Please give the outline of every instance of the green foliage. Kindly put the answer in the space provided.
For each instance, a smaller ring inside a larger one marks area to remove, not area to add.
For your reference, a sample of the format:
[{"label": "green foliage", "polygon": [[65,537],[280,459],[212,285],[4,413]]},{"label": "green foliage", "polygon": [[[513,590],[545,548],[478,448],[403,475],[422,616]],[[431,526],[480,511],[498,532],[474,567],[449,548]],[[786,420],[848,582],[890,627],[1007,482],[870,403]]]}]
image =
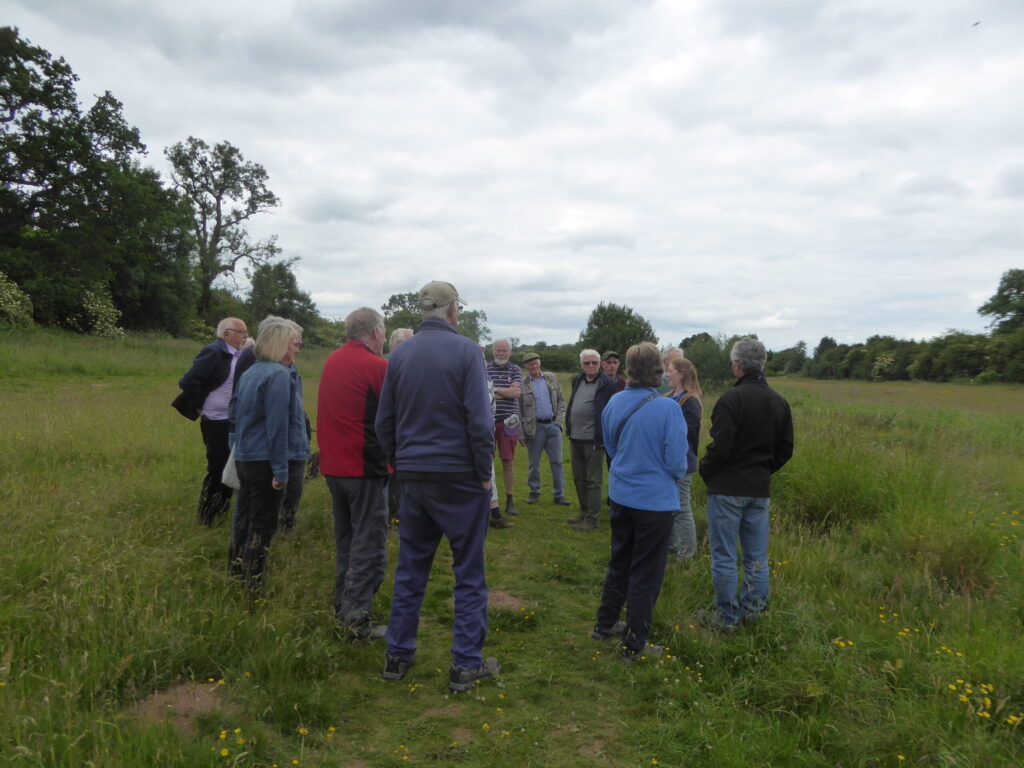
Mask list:
[{"label": "green foliage", "polygon": [[628,306],[602,302],[593,309],[579,338],[580,348],[592,348],[602,353],[613,349],[624,357],[629,347],[643,341],[649,341],[657,345],[658,339],[649,321],[641,316]]},{"label": "green foliage", "polygon": [[19,289],[17,285],[2,272],[0,272],[0,328],[28,328],[33,324],[32,317],[32,303],[30,297]]},{"label": "green foliage", "polygon": [[[386,303],[380,307],[384,317],[387,337],[397,328],[409,328],[415,331],[423,320],[418,303],[418,291],[391,295]],[[458,333],[478,343],[486,343],[490,338],[491,331],[487,325],[487,314],[482,310],[464,310],[459,315]]]},{"label": "green foliage", "polygon": [[806,342],[800,341],[793,347],[777,352],[769,351],[766,367],[766,372],[772,375],[787,374],[796,374],[801,372],[806,364],[808,359]]},{"label": "green foliage", "polygon": [[[744,336],[736,335],[727,337],[722,334],[712,335],[704,333],[683,340],[682,347],[685,355],[696,367],[702,386],[705,390],[719,388],[730,384],[733,380],[730,354],[733,345]],[[757,338],[752,333],[749,338]]]},{"label": "green foliage", "polygon": [[77,330],[98,336],[112,338],[119,338],[124,335],[124,329],[118,326],[120,314],[114,306],[109,293],[101,287],[83,290],[81,305],[81,313],[77,319]]},{"label": "green foliage", "polygon": [[305,328],[312,327],[319,317],[316,306],[309,294],[300,290],[292,267],[297,259],[292,259],[288,261],[257,265],[250,273],[251,287],[248,301],[249,315],[257,323],[268,315],[277,315],[292,320]]},{"label": "green foliage", "polygon": [[1009,333],[1024,327],[1024,269],[1010,269],[1002,275],[999,286],[995,294],[984,304],[978,310],[979,314],[992,317],[992,326],[995,333]]},{"label": "green foliage", "polygon": [[167,148],[165,154],[172,167],[171,179],[176,188],[186,196],[193,208],[193,228],[200,285],[199,312],[208,319],[213,283],[219,276],[234,273],[240,264],[267,265],[279,252],[274,238],[260,242],[250,242],[245,229],[248,220],[279,205],[279,200],[267,186],[268,176],[261,164],[246,161],[240,151],[226,140],[211,146],[200,139],[189,137],[184,141]]},{"label": "green foliage", "polygon": [[550,345],[542,341],[538,341],[533,344],[517,348],[512,358],[520,365],[523,358],[527,353],[536,353],[541,357],[543,370],[556,372],[575,373],[580,371],[579,354],[582,348],[579,343],[556,345]]}]

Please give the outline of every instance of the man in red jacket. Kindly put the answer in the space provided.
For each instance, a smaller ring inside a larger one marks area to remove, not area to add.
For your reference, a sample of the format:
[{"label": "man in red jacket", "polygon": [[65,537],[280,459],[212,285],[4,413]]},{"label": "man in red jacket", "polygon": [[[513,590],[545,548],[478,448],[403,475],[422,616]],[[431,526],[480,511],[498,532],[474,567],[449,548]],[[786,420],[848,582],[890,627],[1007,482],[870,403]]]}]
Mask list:
[{"label": "man in red jacket", "polygon": [[386,459],[377,439],[374,424],[387,364],[381,355],[386,337],[383,316],[372,308],[361,308],[350,313],[345,321],[348,341],[328,357],[323,370],[318,397],[317,435],[320,451],[320,467],[332,496],[336,551],[336,576],[334,607],[338,623],[356,639],[382,639],[386,627],[373,625],[370,614],[373,598],[384,578],[386,561],[387,492],[388,468]]}]

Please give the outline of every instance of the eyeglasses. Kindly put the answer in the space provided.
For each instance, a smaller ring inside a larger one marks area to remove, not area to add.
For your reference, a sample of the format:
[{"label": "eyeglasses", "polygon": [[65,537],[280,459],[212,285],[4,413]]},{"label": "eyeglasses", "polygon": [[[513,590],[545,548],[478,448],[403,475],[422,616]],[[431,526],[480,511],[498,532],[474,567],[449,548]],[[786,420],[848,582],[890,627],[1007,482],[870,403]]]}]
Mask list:
[{"label": "eyeglasses", "polygon": [[599,365],[599,361],[584,361],[581,365],[588,366],[594,366]]},{"label": "eyeglasses", "polygon": [[248,335],[247,330],[243,329],[237,329],[229,328],[224,331],[229,332],[237,333],[243,335]]}]

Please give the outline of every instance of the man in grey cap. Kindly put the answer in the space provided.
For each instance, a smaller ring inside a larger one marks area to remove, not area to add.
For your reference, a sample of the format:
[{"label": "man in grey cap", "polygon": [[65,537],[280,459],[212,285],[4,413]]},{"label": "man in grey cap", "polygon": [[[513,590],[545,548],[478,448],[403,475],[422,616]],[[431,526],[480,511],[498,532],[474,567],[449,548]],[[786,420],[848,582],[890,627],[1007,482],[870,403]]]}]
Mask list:
[{"label": "man in grey cap", "polygon": [[563,506],[572,506],[564,495],[564,475],[562,461],[563,427],[566,405],[561,386],[554,374],[541,371],[541,357],[535,353],[527,353],[522,360],[528,375],[523,384],[521,399],[521,429],[528,448],[528,483],[529,491],[528,504],[535,504],[540,496],[540,462],[542,452],[547,453],[552,477],[554,503]]},{"label": "man in grey cap", "polygon": [[422,287],[417,300],[424,319],[416,334],[395,349],[387,368],[375,423],[380,445],[402,483],[399,535],[400,545],[393,592],[391,613],[386,635],[387,653],[382,676],[387,680],[402,680],[415,661],[419,616],[434,556],[443,535],[449,541],[455,578],[452,665],[449,672],[451,692],[464,692],[501,671],[497,659],[483,659],[482,647],[487,634],[488,593],[484,573],[484,543],[488,525],[494,445],[494,426],[483,359],[475,342],[457,333],[461,299],[451,283],[435,281]]}]

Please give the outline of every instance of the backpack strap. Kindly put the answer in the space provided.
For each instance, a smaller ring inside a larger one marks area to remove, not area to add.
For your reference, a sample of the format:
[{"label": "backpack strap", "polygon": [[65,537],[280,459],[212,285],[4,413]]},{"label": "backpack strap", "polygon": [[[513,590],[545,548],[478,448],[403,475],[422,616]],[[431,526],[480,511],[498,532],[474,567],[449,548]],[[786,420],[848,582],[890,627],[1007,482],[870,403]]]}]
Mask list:
[{"label": "backpack strap", "polygon": [[633,415],[641,408],[649,402],[655,399],[655,395],[649,392],[639,403],[632,408],[632,409],[620,423],[616,430],[614,437],[615,444],[617,449],[620,436],[626,424]]}]

